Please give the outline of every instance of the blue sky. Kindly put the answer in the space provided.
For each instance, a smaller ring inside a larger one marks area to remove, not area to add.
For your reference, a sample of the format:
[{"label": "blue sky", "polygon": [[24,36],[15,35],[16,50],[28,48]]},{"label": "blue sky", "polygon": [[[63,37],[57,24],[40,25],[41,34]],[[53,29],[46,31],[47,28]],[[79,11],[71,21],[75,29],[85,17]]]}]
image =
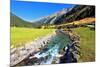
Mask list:
[{"label": "blue sky", "polygon": [[42,17],[50,15],[58,11],[63,9],[64,8],[70,8],[74,6],[75,5],[69,4],[64,4],[50,3],[36,2],[29,2],[21,1],[11,0],[11,12],[14,14],[27,21],[34,21]]}]

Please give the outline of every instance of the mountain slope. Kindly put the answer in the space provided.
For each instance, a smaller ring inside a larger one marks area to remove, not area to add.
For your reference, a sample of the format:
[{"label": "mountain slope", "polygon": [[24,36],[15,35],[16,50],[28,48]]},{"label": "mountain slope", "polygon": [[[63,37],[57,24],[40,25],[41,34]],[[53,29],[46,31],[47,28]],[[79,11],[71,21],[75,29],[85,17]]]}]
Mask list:
[{"label": "mountain slope", "polygon": [[33,24],[29,22],[23,20],[15,15],[11,13],[10,20],[11,23],[10,24],[11,27],[15,26],[16,27],[33,27]]},{"label": "mountain slope", "polygon": [[66,8],[64,9],[63,9],[60,11],[56,12],[53,14],[49,16],[42,18],[40,20],[33,22],[40,25],[41,23],[42,25],[49,24],[56,24],[54,23],[58,20],[64,15],[72,9]]},{"label": "mountain slope", "polygon": [[67,13],[62,16],[60,16],[62,17],[58,19],[55,23],[56,24],[62,23],[71,22],[85,18],[90,17],[95,17],[95,6],[83,5],[75,5],[77,6],[73,7],[73,9]]},{"label": "mountain slope", "polygon": [[[36,24],[41,23],[43,25],[44,24],[48,24],[46,25],[51,24],[60,24],[64,23],[68,22],[66,23],[76,21],[84,18],[91,17],[95,17],[95,6],[87,5],[77,5],[72,8],[66,8],[49,16],[41,19],[41,20],[36,21],[35,23],[38,23]],[[42,19],[43,21],[41,21]],[[44,19],[45,19],[46,20],[44,20]]]},{"label": "mountain slope", "polygon": [[82,19],[91,17],[95,17],[95,6],[89,5],[77,5],[72,8],[65,8],[59,11],[54,13],[54,14],[41,18],[39,20],[32,22],[34,23],[30,23],[26,21],[25,21],[22,19],[11,13],[11,26],[22,27],[30,27],[41,28],[42,25],[56,25],[65,23],[69,23],[75,21],[81,20]]},{"label": "mountain slope", "polygon": [[85,5],[76,5],[72,10],[71,12],[70,10],[70,12],[66,14],[65,21],[70,22],[77,20],[78,20],[88,17],[95,17],[95,6]]}]

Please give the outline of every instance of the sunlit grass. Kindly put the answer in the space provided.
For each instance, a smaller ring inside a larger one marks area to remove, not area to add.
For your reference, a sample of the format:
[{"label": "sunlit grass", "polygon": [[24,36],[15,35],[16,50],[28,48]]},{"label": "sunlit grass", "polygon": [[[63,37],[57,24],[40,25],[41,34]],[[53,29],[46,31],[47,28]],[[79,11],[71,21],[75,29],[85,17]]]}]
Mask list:
[{"label": "sunlit grass", "polygon": [[80,39],[81,53],[82,54],[81,58],[80,58],[82,62],[86,62],[95,61],[95,31],[88,29],[90,28],[85,28],[79,27],[81,28],[75,28],[73,29],[75,33],[76,32],[79,36],[80,34]]},{"label": "sunlit grass", "polygon": [[85,24],[95,23],[95,18],[89,17],[91,18],[86,18],[79,20],[71,22],[67,22],[62,24],[56,25],[50,25],[46,28],[56,28],[61,26],[62,27],[69,25],[74,25],[72,24],[76,25],[80,25]]},{"label": "sunlit grass", "polygon": [[26,43],[30,42],[37,38],[50,34],[55,30],[53,29],[40,29],[26,28],[21,28],[15,27],[11,27],[11,46],[12,48],[22,46]]}]

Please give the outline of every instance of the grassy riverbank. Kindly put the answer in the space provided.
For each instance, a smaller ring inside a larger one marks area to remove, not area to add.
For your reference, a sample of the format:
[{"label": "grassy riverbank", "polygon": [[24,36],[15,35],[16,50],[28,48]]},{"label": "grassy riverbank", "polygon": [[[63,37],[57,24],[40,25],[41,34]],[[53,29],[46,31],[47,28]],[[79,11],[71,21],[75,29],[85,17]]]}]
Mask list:
[{"label": "grassy riverbank", "polygon": [[86,62],[95,61],[95,31],[94,30],[90,30],[89,28],[78,27],[80,28],[74,28],[73,31],[77,33],[80,37],[81,42],[80,40],[81,51],[82,57],[81,55],[80,62]]},{"label": "grassy riverbank", "polygon": [[21,46],[28,42],[30,42],[39,37],[44,36],[50,34],[55,30],[53,29],[39,29],[27,28],[13,27],[11,27],[11,46],[12,48],[15,47]]}]

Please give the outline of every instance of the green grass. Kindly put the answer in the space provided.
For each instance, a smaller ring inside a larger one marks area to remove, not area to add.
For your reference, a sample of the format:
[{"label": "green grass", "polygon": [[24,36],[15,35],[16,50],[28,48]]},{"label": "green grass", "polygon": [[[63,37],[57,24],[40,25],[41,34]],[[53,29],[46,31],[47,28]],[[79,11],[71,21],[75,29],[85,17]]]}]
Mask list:
[{"label": "green grass", "polygon": [[11,28],[11,48],[22,46],[26,43],[30,42],[37,38],[50,34],[55,30],[53,29],[40,29],[26,28],[12,27]]},{"label": "green grass", "polygon": [[95,61],[95,31],[88,29],[90,28],[85,28],[79,27],[81,28],[75,28],[73,29],[75,33],[76,32],[80,37],[80,40],[81,52],[82,55],[80,59],[82,60],[79,62],[86,62]]}]

